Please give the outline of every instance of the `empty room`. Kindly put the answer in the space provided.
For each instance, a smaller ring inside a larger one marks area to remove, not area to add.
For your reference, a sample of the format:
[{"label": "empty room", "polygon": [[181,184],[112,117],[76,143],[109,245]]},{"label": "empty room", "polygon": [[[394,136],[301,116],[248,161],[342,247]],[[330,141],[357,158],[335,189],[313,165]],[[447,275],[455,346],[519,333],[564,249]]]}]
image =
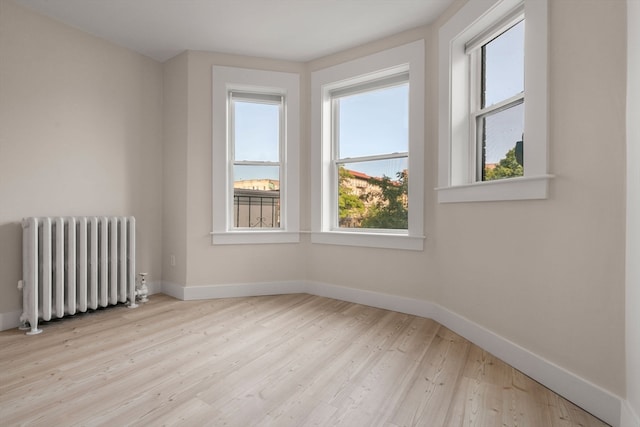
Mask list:
[{"label": "empty room", "polygon": [[180,425],[185,426],[640,426],[640,78],[640,1],[629,0],[0,0],[0,426]]}]

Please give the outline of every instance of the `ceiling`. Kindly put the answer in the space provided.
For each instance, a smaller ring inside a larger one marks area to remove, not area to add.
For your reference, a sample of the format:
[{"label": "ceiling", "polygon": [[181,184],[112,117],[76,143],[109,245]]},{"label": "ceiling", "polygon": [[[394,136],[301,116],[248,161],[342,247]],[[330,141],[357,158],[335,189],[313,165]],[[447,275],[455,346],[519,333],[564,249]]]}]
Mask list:
[{"label": "ceiling", "polygon": [[299,61],[307,61],[429,23],[436,19],[454,0],[16,0],[18,3],[79,29],[163,62],[185,50],[200,50]]}]

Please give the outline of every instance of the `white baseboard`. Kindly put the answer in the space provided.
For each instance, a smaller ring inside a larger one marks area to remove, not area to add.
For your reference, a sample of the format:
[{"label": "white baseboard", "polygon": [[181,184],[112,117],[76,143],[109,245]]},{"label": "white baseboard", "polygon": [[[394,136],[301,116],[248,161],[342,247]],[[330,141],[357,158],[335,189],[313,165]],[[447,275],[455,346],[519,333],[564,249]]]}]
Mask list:
[{"label": "white baseboard", "polygon": [[[16,328],[21,324],[19,319],[22,312],[21,310],[16,311],[0,313],[0,331]],[[149,290],[149,294],[151,295],[163,292],[163,282],[147,282],[147,286]]]},{"label": "white baseboard", "polygon": [[482,348],[584,409],[613,426],[619,425],[620,419],[621,398],[551,362],[464,317],[437,304],[427,301],[320,283],[309,283],[308,288],[309,293],[430,318],[438,322]]},{"label": "white baseboard", "polygon": [[507,339],[439,305],[433,319],[504,361],[540,383],[611,425],[616,426],[620,424],[620,412],[621,398],[598,386],[584,379]]},{"label": "white baseboard", "polygon": [[[190,286],[186,287],[175,283],[159,282],[148,284],[151,294],[162,292],[178,299],[189,300],[304,293],[337,299],[410,314],[433,319],[482,348],[601,419],[613,426],[632,427],[640,427],[637,415],[625,400],[553,363],[470,320],[433,302],[318,282],[300,281],[275,282],[221,285]],[[19,325],[20,311],[0,313],[0,330],[10,329]]]},{"label": "white baseboard", "polygon": [[186,300],[300,293],[305,293],[337,299],[405,313],[433,319],[509,364],[597,417],[614,426],[619,426],[621,421],[621,407],[623,399],[524,348],[470,320],[433,302],[317,282],[301,281],[292,282],[279,282],[182,287],[178,285],[164,283],[163,288],[164,292],[177,298]]},{"label": "white baseboard", "polygon": [[148,292],[149,290],[149,295],[157,294],[162,292],[163,290],[163,283],[161,282],[156,281],[152,282],[147,282]]},{"label": "white baseboard", "polygon": [[185,295],[185,287],[184,285],[168,282],[162,282],[161,288],[161,292],[165,294],[180,300],[186,300]]},{"label": "white baseboard", "polygon": [[627,400],[623,400],[621,407],[620,422],[620,427],[640,427],[640,417],[633,409]]},{"label": "white baseboard", "polygon": [[306,286],[303,282],[297,281],[286,281],[282,282],[270,282],[224,285],[215,285],[193,286],[185,287],[178,284],[164,282],[162,285],[162,291],[166,294],[182,300],[191,300],[242,297],[251,296],[276,295],[298,293],[307,293]]},{"label": "white baseboard", "polygon": [[0,331],[16,328],[20,325],[20,317],[23,311],[19,310],[10,312],[0,313]]}]

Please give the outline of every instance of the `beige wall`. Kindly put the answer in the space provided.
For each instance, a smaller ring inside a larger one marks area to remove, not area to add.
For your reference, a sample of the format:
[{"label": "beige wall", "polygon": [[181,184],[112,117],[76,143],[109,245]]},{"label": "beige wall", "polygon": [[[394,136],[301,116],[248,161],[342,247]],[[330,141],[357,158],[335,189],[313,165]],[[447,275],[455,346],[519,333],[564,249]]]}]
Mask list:
[{"label": "beige wall", "polygon": [[[0,313],[21,308],[15,285],[20,277],[20,220],[23,216],[105,213],[137,215],[139,268],[151,271],[152,278],[187,286],[307,280],[433,301],[620,396],[626,395],[624,325],[625,289],[625,60],[626,26],[625,1],[550,1],[550,122],[549,137],[552,180],[549,200],[487,203],[437,204],[435,192],[437,168],[437,29],[444,19],[432,27],[424,27],[306,64],[188,51],[162,65],[32,13],[5,0],[0,0],[0,51],[2,62],[0,69]],[[300,244],[211,246],[211,66],[222,65],[301,73],[302,105],[301,148],[302,228],[308,231],[310,214],[309,91],[309,72],[421,38],[426,38],[427,112],[425,119],[425,250],[421,252],[311,245],[306,235]],[[56,198],[50,188],[55,185],[61,187]],[[169,264],[173,254],[177,265]]]},{"label": "beige wall", "polygon": [[21,277],[21,218],[28,216],[69,215],[135,215],[137,219],[137,271],[148,271],[153,282],[161,279],[162,128],[161,123],[162,67],[154,61],[81,32],[32,12],[7,0],[0,0],[0,313],[21,310],[21,295],[17,289],[17,282]]},{"label": "beige wall", "polygon": [[[423,34],[409,32],[395,38],[394,43],[406,42],[414,36],[427,36],[427,55],[429,114],[425,121],[426,147],[425,172],[426,182],[425,251],[421,253],[313,245],[310,249],[309,280],[324,282],[434,301],[547,359],[619,395],[625,395],[624,343],[625,171],[625,49],[625,1],[550,1],[550,120],[549,139],[552,180],[549,200],[539,201],[443,204],[435,203],[437,123],[437,55],[434,42],[440,22]],[[311,71],[389,47],[389,39],[310,63]]]},{"label": "beige wall", "polygon": [[626,308],[626,336],[627,398],[630,408],[634,413],[638,425],[640,414],[640,166],[640,123],[638,119],[640,115],[640,81],[638,77],[640,73],[640,3],[635,0],[627,0],[628,12],[627,29],[628,33],[627,100],[627,247]]},{"label": "beige wall", "polygon": [[[182,55],[186,57],[186,71],[172,72],[174,65],[171,61],[165,71],[165,87],[181,87],[186,93],[172,94],[170,99],[165,99],[166,104],[178,96],[180,102],[186,102],[186,129],[181,129],[179,139],[171,141],[179,159],[185,158],[187,162],[176,167],[178,182],[186,182],[185,196],[165,204],[165,216],[184,208],[185,216],[180,225],[186,232],[174,234],[179,242],[164,242],[175,246],[184,245],[185,258],[177,257],[175,267],[169,266],[169,256],[164,257],[163,272],[184,269],[184,277],[166,275],[177,284],[190,286],[301,280],[305,278],[306,259],[298,244],[270,245],[232,245],[212,246],[210,234],[212,227],[212,112],[211,99],[212,65],[218,65],[300,73],[305,70],[302,64],[204,52],[190,51]],[[174,119],[171,112],[174,107],[165,106],[165,120],[182,122],[182,118]],[[166,188],[164,196],[172,201],[171,188]],[[180,56],[181,68],[185,65]]]},{"label": "beige wall", "polygon": [[[437,299],[438,292],[439,274],[436,263],[437,242],[428,234],[424,251],[405,251],[315,244],[308,247],[310,261],[308,279],[313,281],[432,301]],[[428,47],[433,37],[429,27],[421,27],[379,41],[310,62],[309,67],[310,72],[318,70],[417,40],[426,39]],[[433,230],[435,226],[433,212],[436,207],[433,191],[436,174],[436,146],[432,131],[437,119],[431,114],[433,106],[427,105],[424,126],[427,140],[425,146],[425,230]],[[430,49],[427,47],[426,72],[428,82],[437,78],[429,58]],[[426,99],[434,99],[432,89],[427,84]]]},{"label": "beige wall", "polygon": [[187,170],[188,100],[187,94],[188,66],[188,56],[186,52],[164,63],[163,118],[163,153],[163,219],[162,228],[163,232],[162,251],[162,280],[166,282],[184,285],[186,283],[187,255],[185,238],[187,225]]}]

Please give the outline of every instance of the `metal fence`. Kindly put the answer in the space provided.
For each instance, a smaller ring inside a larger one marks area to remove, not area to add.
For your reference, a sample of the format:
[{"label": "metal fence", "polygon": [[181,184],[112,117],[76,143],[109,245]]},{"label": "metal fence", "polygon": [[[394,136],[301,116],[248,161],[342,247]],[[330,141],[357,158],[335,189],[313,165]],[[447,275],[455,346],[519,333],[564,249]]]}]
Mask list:
[{"label": "metal fence", "polygon": [[280,194],[279,190],[260,190],[234,189],[234,227],[239,228],[280,228]]}]

